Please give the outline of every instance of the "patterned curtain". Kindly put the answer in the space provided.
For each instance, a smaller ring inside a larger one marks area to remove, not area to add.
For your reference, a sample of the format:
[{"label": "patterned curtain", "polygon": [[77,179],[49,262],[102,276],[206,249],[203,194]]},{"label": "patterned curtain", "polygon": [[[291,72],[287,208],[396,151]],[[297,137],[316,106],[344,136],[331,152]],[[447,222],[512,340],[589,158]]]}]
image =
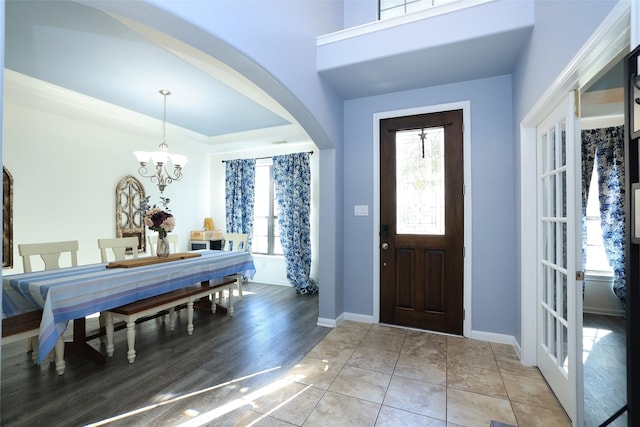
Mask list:
[{"label": "patterned curtain", "polygon": [[273,166],[276,196],[279,208],[278,216],[280,228],[280,237],[286,262],[287,278],[299,294],[314,294],[318,292],[318,287],[310,277],[311,259],[310,232],[310,178],[309,153],[299,153],[273,157]]},{"label": "patterned curtain", "polygon": [[250,251],[253,226],[255,191],[255,159],[241,159],[239,160],[230,160],[225,162],[226,166],[226,231],[230,233],[239,233],[248,234],[247,250]]},{"label": "patterned curtain", "polygon": [[613,291],[622,303],[626,305],[625,236],[626,230],[624,208],[625,189],[624,166],[624,128],[622,126],[582,131],[583,189],[583,255],[586,248],[585,235],[586,197],[594,161],[597,163],[598,187],[601,225],[605,250],[609,261],[614,271],[614,278]]}]

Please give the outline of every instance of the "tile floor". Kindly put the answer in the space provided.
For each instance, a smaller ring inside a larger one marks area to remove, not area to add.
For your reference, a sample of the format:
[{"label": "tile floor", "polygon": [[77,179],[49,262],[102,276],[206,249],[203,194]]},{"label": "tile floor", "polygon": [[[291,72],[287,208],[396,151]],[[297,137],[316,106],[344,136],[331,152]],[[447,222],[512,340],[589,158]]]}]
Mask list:
[{"label": "tile floor", "polygon": [[282,377],[283,381],[275,392],[265,394],[254,399],[249,410],[234,414],[234,425],[301,426],[369,426],[488,427],[493,420],[516,426],[571,426],[570,421],[537,368],[522,366],[512,346],[436,334],[354,322],[347,322],[333,330],[294,367]]}]

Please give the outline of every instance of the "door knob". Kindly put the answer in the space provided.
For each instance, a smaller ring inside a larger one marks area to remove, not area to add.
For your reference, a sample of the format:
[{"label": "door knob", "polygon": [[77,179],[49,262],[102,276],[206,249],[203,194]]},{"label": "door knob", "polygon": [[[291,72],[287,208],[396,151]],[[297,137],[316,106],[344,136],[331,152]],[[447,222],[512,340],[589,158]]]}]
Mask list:
[{"label": "door knob", "polygon": [[381,246],[382,250],[387,250],[389,246],[388,243],[384,242]]}]

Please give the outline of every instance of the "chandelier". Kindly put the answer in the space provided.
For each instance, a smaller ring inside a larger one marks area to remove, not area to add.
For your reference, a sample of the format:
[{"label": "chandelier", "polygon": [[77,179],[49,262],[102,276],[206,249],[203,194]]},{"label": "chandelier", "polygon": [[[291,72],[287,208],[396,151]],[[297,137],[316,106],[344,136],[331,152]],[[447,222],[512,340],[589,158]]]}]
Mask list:
[{"label": "chandelier", "polygon": [[[178,154],[170,154],[168,151],[168,146],[166,142],[166,97],[172,93],[167,90],[160,90],[159,92],[164,98],[164,108],[162,126],[162,141],[159,145],[159,150],[151,152],[139,151],[134,151],[134,154],[140,164],[139,173],[142,177],[149,178],[151,181],[156,183],[162,194],[167,185],[174,181],[179,181],[182,177],[182,169],[188,160],[186,156]],[[167,168],[167,164],[169,160],[173,166],[173,174],[171,174]],[[150,166],[148,171],[147,165],[151,162]]]}]

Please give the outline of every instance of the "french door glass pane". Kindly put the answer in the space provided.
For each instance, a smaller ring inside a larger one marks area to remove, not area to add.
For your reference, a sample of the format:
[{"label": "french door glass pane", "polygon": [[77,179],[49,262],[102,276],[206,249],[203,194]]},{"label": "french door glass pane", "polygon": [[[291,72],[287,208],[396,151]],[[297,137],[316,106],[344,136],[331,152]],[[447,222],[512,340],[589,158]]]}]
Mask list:
[{"label": "french door glass pane", "polygon": [[445,210],[444,143],[444,128],[439,126],[434,128],[409,130],[396,132],[396,234],[443,235],[445,232],[445,221],[444,214]]}]

